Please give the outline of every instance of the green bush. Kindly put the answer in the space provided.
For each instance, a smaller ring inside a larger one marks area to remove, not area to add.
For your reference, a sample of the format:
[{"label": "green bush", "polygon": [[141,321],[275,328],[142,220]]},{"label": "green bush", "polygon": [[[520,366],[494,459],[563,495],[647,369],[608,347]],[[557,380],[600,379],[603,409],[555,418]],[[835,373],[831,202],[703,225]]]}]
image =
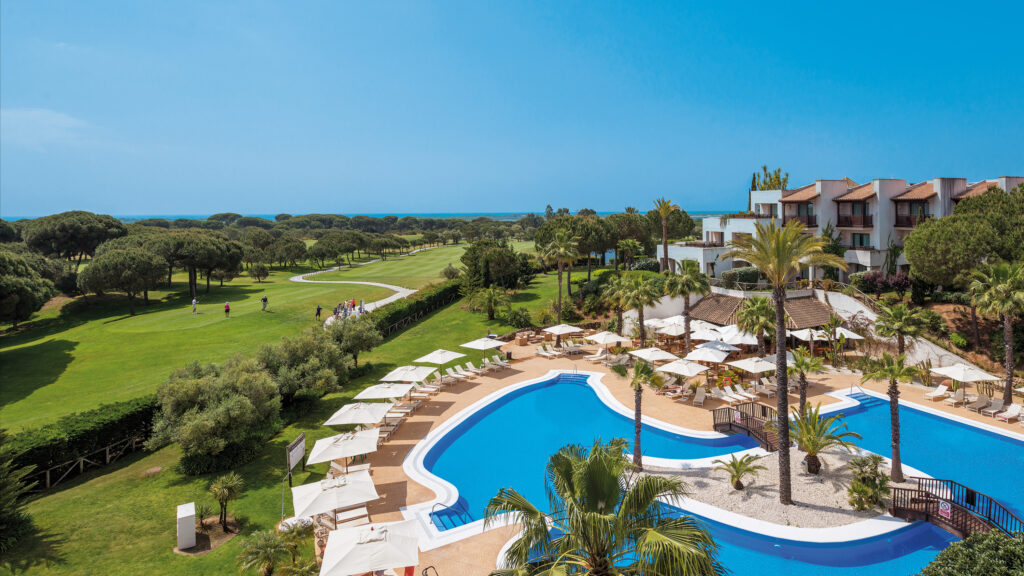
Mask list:
[{"label": "green bush", "polygon": [[950,341],[957,347],[962,349],[966,349],[968,344],[966,337],[956,332],[950,333]]},{"label": "green bush", "polygon": [[754,284],[758,282],[760,277],[760,271],[755,267],[738,267],[723,272],[721,276],[723,282],[723,286],[727,288],[735,288],[739,284]]},{"label": "green bush", "polygon": [[865,277],[868,271],[862,271],[849,274],[848,279],[849,279],[848,284],[852,286],[861,292],[866,293],[870,293],[870,287],[868,287]]},{"label": "green bush", "polygon": [[970,576],[1015,575],[1024,574],[1024,534],[1019,533],[1012,537],[1008,537],[999,530],[988,532],[974,532],[968,538],[954,543],[939,553],[931,563],[922,570],[921,576]]},{"label": "green bush", "polygon": [[509,310],[505,316],[505,322],[514,328],[519,329],[528,328],[533,326],[533,321],[528,309],[521,307],[515,310]]},{"label": "green bush", "polygon": [[39,471],[70,461],[101,449],[108,445],[134,435],[148,436],[152,428],[153,419],[158,408],[155,394],[132,400],[102,405],[96,409],[67,415],[53,423],[38,428],[30,429],[13,436],[11,440],[11,450],[15,457],[16,464],[20,466],[34,466]]},{"label": "green bush", "polygon": [[926,332],[939,337],[945,337],[948,333],[948,326],[945,320],[941,315],[934,311],[929,309],[925,309],[920,311],[920,316],[925,328]]},{"label": "green bush", "polygon": [[931,297],[932,301],[938,303],[944,303],[968,306],[972,305],[970,295],[964,292],[946,291],[940,292],[932,292]]},{"label": "green bush", "polygon": [[889,484],[889,477],[880,470],[883,457],[874,454],[866,456],[859,456],[851,459],[848,466],[852,473],[853,478],[848,490],[849,502],[857,510],[867,510],[879,507],[884,507],[884,499],[892,493]]},{"label": "green bush", "polygon": [[638,271],[658,272],[660,269],[660,264],[656,259],[650,258],[639,258],[632,263],[631,270]]},{"label": "green bush", "polygon": [[387,335],[390,328],[405,320],[434,309],[459,296],[461,285],[460,280],[452,280],[423,289],[406,298],[398,300],[375,310],[371,314],[380,332]]},{"label": "green bush", "polygon": [[562,302],[561,322],[566,323],[571,323],[578,322],[583,318],[574,305],[570,300],[567,299]]}]

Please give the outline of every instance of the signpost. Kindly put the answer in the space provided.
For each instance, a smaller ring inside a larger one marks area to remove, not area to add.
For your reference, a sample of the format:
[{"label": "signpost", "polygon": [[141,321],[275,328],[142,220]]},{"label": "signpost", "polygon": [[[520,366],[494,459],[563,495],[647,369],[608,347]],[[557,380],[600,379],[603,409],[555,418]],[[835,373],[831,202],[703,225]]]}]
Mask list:
[{"label": "signpost", "polygon": [[939,516],[947,520],[951,519],[951,506],[950,502],[943,500],[939,500],[938,511]]},{"label": "signpost", "polygon": [[297,465],[301,463],[303,472],[304,470],[305,444],[305,434],[303,432],[293,441],[286,447],[286,456],[288,476],[289,486],[292,486],[292,470]]}]

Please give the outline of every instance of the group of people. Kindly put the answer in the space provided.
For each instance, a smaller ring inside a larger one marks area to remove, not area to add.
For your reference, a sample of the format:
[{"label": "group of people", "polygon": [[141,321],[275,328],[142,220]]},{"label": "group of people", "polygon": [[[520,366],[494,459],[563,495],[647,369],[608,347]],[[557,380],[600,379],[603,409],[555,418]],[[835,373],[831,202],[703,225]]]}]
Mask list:
[{"label": "group of people", "polygon": [[[265,312],[267,311],[268,303],[269,301],[267,296],[263,295],[260,300],[261,304],[261,310]],[[198,300],[195,296],[192,300],[192,315],[198,315]],[[231,309],[230,302],[226,301],[224,304],[224,309],[225,317],[229,319]],[[319,316],[319,305],[317,315]]]},{"label": "group of people", "polygon": [[[363,300],[359,300],[358,307],[354,298],[348,301],[344,301],[335,306],[333,310],[332,316],[337,319],[344,319],[350,317],[358,317],[366,312]],[[322,317],[322,308],[318,303],[316,310],[315,319],[319,321]]]}]

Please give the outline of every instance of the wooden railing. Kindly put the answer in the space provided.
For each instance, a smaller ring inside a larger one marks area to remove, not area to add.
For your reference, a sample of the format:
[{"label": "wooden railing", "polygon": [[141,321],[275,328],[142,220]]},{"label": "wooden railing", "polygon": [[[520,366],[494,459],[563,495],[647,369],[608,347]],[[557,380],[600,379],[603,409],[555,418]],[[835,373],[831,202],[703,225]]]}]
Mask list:
[{"label": "wooden railing", "polygon": [[897,214],[895,220],[895,227],[914,227],[932,216],[928,214]]},{"label": "wooden railing", "polygon": [[893,516],[911,520],[920,520],[932,523],[962,538],[974,532],[986,532],[997,529],[1011,535],[1024,530],[1024,522],[999,502],[990,497],[951,480],[911,477],[909,481],[916,481],[917,488],[893,488],[890,512]]},{"label": "wooden railing", "polygon": [[803,215],[789,214],[783,216],[783,226],[790,221],[798,221],[808,227],[817,227],[817,220],[816,215]]},{"label": "wooden railing", "polygon": [[718,408],[713,411],[714,429],[719,432],[742,432],[758,441],[763,448],[770,451],[778,450],[778,443],[776,431],[767,423],[777,421],[777,412],[774,408],[754,402],[728,407]]},{"label": "wooden railing", "polygon": [[872,215],[867,214],[849,215],[840,214],[838,217],[838,226],[843,227],[873,227],[873,222]]}]

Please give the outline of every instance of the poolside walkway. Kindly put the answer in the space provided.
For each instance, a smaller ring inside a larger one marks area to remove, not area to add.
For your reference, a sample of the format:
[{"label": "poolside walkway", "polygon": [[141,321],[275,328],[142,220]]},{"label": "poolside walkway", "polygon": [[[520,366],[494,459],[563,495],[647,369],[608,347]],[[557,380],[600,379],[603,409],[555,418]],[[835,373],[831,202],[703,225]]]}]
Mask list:
[{"label": "poolside walkway", "polygon": [[[429,501],[436,497],[432,491],[407,477],[402,467],[406,456],[417,442],[450,417],[486,396],[507,386],[541,376],[554,369],[604,372],[603,382],[618,401],[629,408],[633,402],[633,392],[626,380],[610,372],[604,367],[579,358],[548,359],[532,357],[532,349],[507,345],[504,349],[518,359],[531,355],[514,363],[513,368],[454,385],[434,397],[404,422],[395,435],[366,460],[372,464],[374,482],[382,498],[367,506],[373,522],[403,520],[400,508]],[[419,570],[433,565],[442,576],[478,576],[494,569],[500,548],[515,534],[510,528],[499,528],[452,544],[421,553]],[[722,404],[711,399],[702,407],[694,407],[648,392],[644,396],[644,415],[676,425],[697,430],[712,430],[712,410]],[[885,382],[872,382],[861,386],[859,376],[852,374],[822,374],[811,378],[808,399],[811,403],[831,404],[840,401],[827,393],[856,387],[884,394],[886,389]],[[921,386],[902,385],[902,399],[971,420],[1019,433],[1024,431],[1017,423],[1003,424],[960,408],[952,408],[940,402],[931,402],[923,396],[929,390]]]}]

